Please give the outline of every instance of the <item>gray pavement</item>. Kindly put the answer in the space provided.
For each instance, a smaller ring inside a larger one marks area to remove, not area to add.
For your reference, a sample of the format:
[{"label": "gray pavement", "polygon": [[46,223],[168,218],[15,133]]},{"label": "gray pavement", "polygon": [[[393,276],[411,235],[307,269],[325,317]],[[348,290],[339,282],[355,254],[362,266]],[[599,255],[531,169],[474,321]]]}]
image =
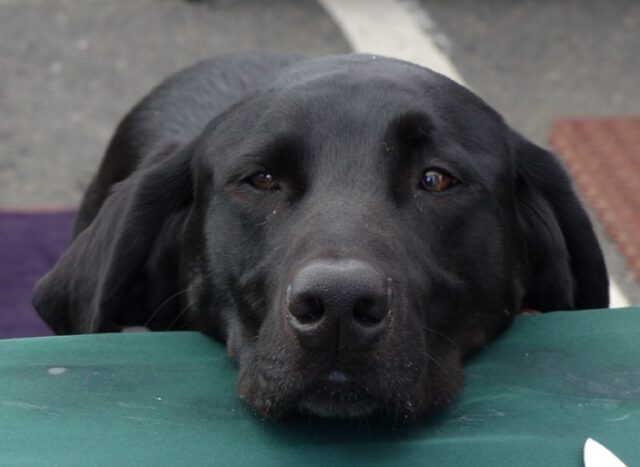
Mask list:
[{"label": "gray pavement", "polygon": [[[95,170],[117,122],[133,104],[164,77],[186,65],[218,53],[247,48],[266,47],[314,55],[349,52],[349,45],[336,25],[314,0],[200,0],[0,0],[0,208],[74,207]],[[640,3],[636,0],[561,0],[555,1],[469,0],[420,0],[435,21],[436,37],[468,84],[502,113],[514,127],[544,146],[554,117],[566,115],[640,114]],[[640,291],[613,245],[603,238],[609,269],[633,303],[640,303]]]},{"label": "gray pavement", "polygon": [[75,206],[96,168],[115,126],[126,111],[152,87],[172,72],[201,59],[232,50],[263,47],[306,53],[312,55],[347,52],[350,48],[338,29],[320,7],[312,0],[235,1],[231,0],[188,2],[175,0],[0,0],[0,172],[0,207],[21,208]]},{"label": "gray pavement", "polygon": [[421,0],[445,38],[443,46],[466,82],[491,105],[501,112],[514,127],[540,144],[546,145],[553,120],[560,116],[596,116],[640,113],[640,0],[566,0],[544,1],[484,0],[458,0],[447,2],[436,0]]}]

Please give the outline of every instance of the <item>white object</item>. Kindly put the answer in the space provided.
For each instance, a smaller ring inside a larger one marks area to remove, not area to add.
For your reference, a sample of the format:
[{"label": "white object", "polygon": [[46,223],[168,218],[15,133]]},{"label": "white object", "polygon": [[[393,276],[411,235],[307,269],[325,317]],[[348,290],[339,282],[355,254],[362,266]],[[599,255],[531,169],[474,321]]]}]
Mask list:
[{"label": "white object", "polygon": [[590,438],[588,438],[585,443],[584,448],[584,461],[585,467],[628,467],[622,461],[609,450],[601,444]]},{"label": "white object", "polygon": [[433,25],[433,21],[419,3],[413,0],[369,0],[365,2],[358,0],[320,0],[321,4],[338,25],[348,40],[354,51],[367,53],[384,55],[401,59],[430,68],[464,85],[459,74],[447,56],[437,46],[425,29]]}]

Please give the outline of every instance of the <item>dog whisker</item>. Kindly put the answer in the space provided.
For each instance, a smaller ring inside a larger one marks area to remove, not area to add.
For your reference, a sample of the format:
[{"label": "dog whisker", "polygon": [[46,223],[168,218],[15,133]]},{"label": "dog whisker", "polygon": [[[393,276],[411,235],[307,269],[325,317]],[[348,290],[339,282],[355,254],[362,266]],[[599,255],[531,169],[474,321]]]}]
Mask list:
[{"label": "dog whisker", "polygon": [[171,330],[173,327],[184,314],[185,312],[191,308],[191,304],[188,304],[178,313],[169,325],[166,330],[167,331]]},{"label": "dog whisker", "polygon": [[424,331],[438,336],[443,338],[452,345],[457,346],[457,343],[449,336],[445,334],[427,326],[424,326],[423,329]]},{"label": "dog whisker", "polygon": [[145,322],[142,326],[147,327],[156,316],[162,308],[174,299],[179,296],[188,291],[188,287],[174,294],[169,297],[158,306]]}]

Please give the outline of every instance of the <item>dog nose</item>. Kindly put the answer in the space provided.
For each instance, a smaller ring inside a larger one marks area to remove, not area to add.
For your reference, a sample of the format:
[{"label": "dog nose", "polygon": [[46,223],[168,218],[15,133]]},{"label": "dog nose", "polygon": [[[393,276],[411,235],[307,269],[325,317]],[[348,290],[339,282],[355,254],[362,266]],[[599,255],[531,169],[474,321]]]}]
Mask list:
[{"label": "dog nose", "polygon": [[372,344],[385,333],[390,318],[391,302],[391,280],[387,279],[368,263],[354,260],[330,261],[315,261],[308,264],[298,271],[287,291],[289,321],[303,344],[310,346],[324,346],[337,340],[338,348],[358,349]]}]

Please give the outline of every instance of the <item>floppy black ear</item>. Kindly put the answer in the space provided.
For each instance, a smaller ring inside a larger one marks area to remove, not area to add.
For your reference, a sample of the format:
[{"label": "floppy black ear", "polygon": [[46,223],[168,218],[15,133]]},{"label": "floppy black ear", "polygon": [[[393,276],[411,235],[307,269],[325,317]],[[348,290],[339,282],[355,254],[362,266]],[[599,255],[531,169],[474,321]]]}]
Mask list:
[{"label": "floppy black ear", "polygon": [[170,145],[152,157],[125,180],[115,186],[91,224],[80,234],[51,271],[36,284],[33,296],[33,302],[42,319],[58,334],[114,331],[120,329],[116,324],[116,315],[122,312],[123,307],[132,305],[123,303],[124,298],[133,296],[130,289],[134,277],[151,258],[158,257],[157,250],[159,242],[165,250],[167,245],[175,243],[168,237],[177,237],[181,225],[176,220],[177,214],[188,210],[193,194],[193,186],[190,167],[191,155],[189,148]]},{"label": "floppy black ear", "polygon": [[514,132],[512,136],[512,146],[515,156],[517,179],[516,191],[519,222],[526,244],[530,270],[530,280],[523,307],[542,311],[599,308],[608,307],[608,277],[602,253],[589,219],[574,191],[569,176],[557,158],[551,153],[537,146]]}]

